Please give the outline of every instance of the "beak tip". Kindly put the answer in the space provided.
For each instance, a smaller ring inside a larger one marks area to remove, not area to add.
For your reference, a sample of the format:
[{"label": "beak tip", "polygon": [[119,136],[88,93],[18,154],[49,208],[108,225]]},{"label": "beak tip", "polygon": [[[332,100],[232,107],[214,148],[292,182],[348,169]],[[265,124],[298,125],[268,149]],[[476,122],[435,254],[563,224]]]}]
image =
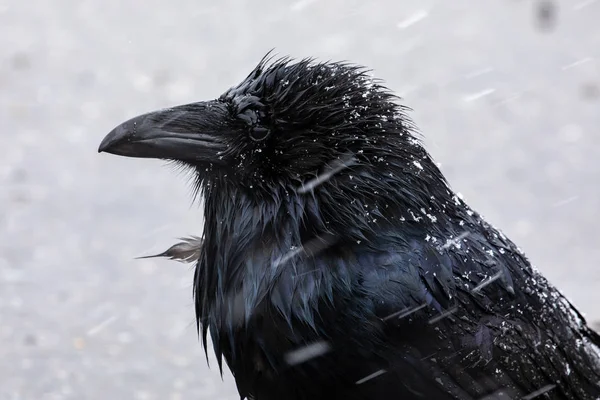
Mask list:
[{"label": "beak tip", "polygon": [[98,153],[106,152],[109,149],[110,145],[106,139],[106,137],[101,143],[98,148]]},{"label": "beak tip", "polygon": [[122,140],[125,135],[126,131],[119,126],[107,134],[103,139],[100,144],[98,148],[98,153],[106,152],[110,153],[111,148],[112,148]]}]

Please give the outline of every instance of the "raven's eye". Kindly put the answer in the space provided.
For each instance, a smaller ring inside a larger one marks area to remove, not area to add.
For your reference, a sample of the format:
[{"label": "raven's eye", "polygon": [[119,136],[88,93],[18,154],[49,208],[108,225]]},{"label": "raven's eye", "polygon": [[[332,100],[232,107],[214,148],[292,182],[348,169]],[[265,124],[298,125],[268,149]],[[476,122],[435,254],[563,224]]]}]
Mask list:
[{"label": "raven's eye", "polygon": [[249,131],[250,139],[256,142],[260,142],[263,141],[269,137],[272,130],[264,125],[270,126],[269,119],[265,110],[265,105],[259,101],[258,97],[245,95],[236,98],[236,107],[235,107],[237,119],[245,124]]},{"label": "raven's eye", "polygon": [[266,139],[270,136],[271,130],[267,128],[257,126],[250,129],[250,137],[253,141],[258,142],[262,141]]}]

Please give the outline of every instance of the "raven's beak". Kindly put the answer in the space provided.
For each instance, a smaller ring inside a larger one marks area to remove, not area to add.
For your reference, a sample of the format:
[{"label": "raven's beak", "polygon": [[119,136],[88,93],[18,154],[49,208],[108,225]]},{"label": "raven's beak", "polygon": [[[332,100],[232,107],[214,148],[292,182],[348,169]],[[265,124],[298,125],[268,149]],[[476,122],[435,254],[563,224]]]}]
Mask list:
[{"label": "raven's beak", "polygon": [[226,146],[220,139],[217,134],[219,122],[222,120],[223,106],[215,102],[200,102],[152,112],[135,117],[114,128],[102,141],[97,152],[105,152],[128,157],[170,159],[191,162],[202,162],[219,163],[219,154],[226,150]]}]

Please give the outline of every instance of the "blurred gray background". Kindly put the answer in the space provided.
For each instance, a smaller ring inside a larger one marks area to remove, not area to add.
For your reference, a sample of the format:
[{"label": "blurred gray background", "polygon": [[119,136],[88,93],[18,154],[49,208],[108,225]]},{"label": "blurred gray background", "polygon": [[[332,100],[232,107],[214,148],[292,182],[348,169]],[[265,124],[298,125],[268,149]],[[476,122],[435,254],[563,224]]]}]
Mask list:
[{"label": "blurred gray background", "polygon": [[203,222],[199,204],[192,204],[187,180],[158,161],[128,159],[96,153],[99,142],[107,132],[122,121],[145,111],[215,97],[241,80],[271,47],[282,55],[351,61],[368,66],[415,110],[412,116],[425,136],[429,150],[440,163],[452,186],[474,207],[522,247],[536,266],[585,312],[591,324],[600,322],[600,234],[598,229],[600,200],[600,1],[465,0],[266,0],[180,1],[95,0],[0,0],[0,399],[168,399],[238,399],[231,376],[221,379],[213,359],[209,370],[196,333],[191,293],[192,270],[185,265],[159,260],[132,260],[136,256],[167,248],[178,236],[201,233]]}]

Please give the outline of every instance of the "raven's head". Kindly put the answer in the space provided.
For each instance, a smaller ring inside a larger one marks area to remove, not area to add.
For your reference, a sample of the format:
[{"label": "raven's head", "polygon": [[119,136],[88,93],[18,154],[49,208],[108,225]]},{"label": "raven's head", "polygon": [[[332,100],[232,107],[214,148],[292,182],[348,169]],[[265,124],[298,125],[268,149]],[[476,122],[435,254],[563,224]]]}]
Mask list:
[{"label": "raven's head", "polygon": [[[367,231],[376,234],[376,227],[386,221],[394,225],[405,221],[436,225],[433,229],[442,228],[436,219],[450,217],[453,208],[461,203],[448,187],[442,174],[415,136],[413,125],[395,96],[362,67],[338,62],[317,63],[310,59],[295,61],[286,58],[273,61],[265,57],[244,80],[215,100],[193,103],[148,113],[134,118],[116,127],[101,143],[99,150],[119,155],[170,160],[195,170],[195,185],[205,196],[206,221],[215,232],[238,232],[248,229],[246,217],[251,219],[252,232],[265,231],[276,215],[296,216],[306,225],[303,229],[321,233],[327,231],[363,240]],[[225,228],[221,223],[223,214],[231,218],[234,211],[242,213],[237,226]]]},{"label": "raven's head", "polygon": [[133,157],[146,157],[173,160],[196,169],[199,182],[217,182],[224,180],[257,190],[265,185],[290,188],[301,186],[325,170],[359,163],[385,169],[387,156],[404,158],[406,168],[418,172],[425,155],[410,130],[411,124],[395,97],[363,68],[345,63],[316,63],[308,59],[297,62],[282,59],[272,62],[266,57],[239,85],[230,89],[216,100],[193,103],[148,113],[134,118],[120,125],[107,135],[98,151]]},{"label": "raven's head", "polygon": [[[106,136],[98,150],[125,156],[158,158],[174,161],[195,169],[197,186],[205,196],[205,222],[203,240],[178,244],[160,255],[183,260],[198,259],[194,281],[197,319],[202,325],[204,340],[210,324],[216,354],[233,345],[219,341],[219,334],[233,323],[237,299],[243,299],[244,315],[247,320],[268,295],[289,321],[292,303],[299,304],[299,315],[310,308],[316,293],[327,292],[333,285],[349,283],[343,270],[313,256],[328,247],[331,257],[338,252],[349,258],[352,247],[372,245],[383,233],[392,241],[406,241],[417,234],[423,238],[433,230],[445,230],[442,218],[453,218],[454,199],[441,173],[414,135],[412,124],[394,95],[360,67],[344,63],[263,59],[241,84],[228,90],[219,99],[179,106],[142,115],[123,123]],[[296,273],[306,277],[318,270],[324,278],[295,280],[289,269],[278,267],[289,262],[294,264]],[[314,324],[313,313],[306,311],[302,317],[308,327]],[[308,285],[305,294],[295,289],[297,282]],[[411,234],[400,235],[399,224]],[[295,260],[295,256],[312,258],[305,262]],[[224,337],[233,338],[230,330]]]}]

